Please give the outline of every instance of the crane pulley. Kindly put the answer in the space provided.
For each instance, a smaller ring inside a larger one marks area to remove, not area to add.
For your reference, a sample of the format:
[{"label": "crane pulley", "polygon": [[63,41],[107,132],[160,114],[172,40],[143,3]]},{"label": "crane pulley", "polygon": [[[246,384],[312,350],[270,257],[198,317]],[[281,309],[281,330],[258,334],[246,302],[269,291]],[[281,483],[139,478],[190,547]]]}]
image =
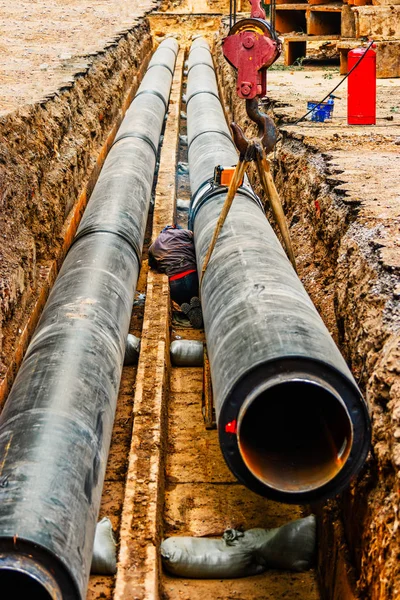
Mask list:
[{"label": "crane pulley", "polygon": [[250,18],[241,19],[234,24],[230,30],[227,37],[223,40],[223,52],[226,59],[237,71],[237,92],[239,97],[246,100],[250,100],[257,97],[266,96],[266,73],[268,68],[279,58],[282,48],[281,42],[277,35],[273,26],[266,19],[266,14],[259,0],[250,0],[251,6],[251,13]]}]

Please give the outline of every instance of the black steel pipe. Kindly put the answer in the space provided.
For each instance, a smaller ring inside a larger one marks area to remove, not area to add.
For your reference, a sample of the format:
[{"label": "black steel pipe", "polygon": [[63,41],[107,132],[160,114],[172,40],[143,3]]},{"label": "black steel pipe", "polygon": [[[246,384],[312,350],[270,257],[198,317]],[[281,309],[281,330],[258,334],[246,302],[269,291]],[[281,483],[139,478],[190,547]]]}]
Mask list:
[{"label": "black steel pipe", "polygon": [[149,65],[156,63],[147,73],[122,123],[93,192],[73,244],[66,257],[0,418],[0,590],[9,598],[37,600],[83,600],[86,595],[95,529],[98,514],[131,313],[137,280],[154,175],[157,149],[167,106],[178,47],[175,40],[170,39],[161,44]]},{"label": "black steel pipe", "polygon": [[[287,258],[263,212],[261,204],[246,182],[235,197],[203,279],[201,297],[220,443],[227,464],[240,481],[257,493],[285,502],[306,503],[333,495],[343,489],[364,463],[370,445],[370,424],[367,406],[345,362]],[[227,128],[221,105],[215,96],[216,80],[209,84],[211,70],[206,66],[200,65],[189,72],[187,88],[187,114],[190,182],[192,193],[190,220],[193,226],[198,268],[200,272],[227,190],[216,189],[209,183],[216,165],[233,165],[238,161],[237,153],[226,136]],[[204,40],[196,39],[192,47],[207,45]],[[194,60],[201,52],[190,53]]]}]

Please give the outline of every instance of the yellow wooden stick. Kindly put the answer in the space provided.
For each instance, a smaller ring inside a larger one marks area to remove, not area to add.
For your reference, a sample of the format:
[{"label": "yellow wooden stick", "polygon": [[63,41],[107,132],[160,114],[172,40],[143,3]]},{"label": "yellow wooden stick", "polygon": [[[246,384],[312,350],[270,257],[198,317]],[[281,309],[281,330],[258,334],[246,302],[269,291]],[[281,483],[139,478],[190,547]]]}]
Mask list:
[{"label": "yellow wooden stick", "polygon": [[211,241],[204,260],[200,277],[200,287],[205,272],[215,246],[220,232],[222,228],[230,209],[236,193],[241,184],[244,175],[249,164],[249,162],[239,160],[237,164],[228,189],[227,195],[215,228],[212,239]]},{"label": "yellow wooden stick", "polygon": [[285,244],[287,254],[296,272],[297,272],[295,258],[291,242],[289,231],[279,195],[276,188],[270,169],[270,162],[264,155],[257,158],[256,162],[258,174],[264,191],[269,199],[273,213],[275,219]]}]

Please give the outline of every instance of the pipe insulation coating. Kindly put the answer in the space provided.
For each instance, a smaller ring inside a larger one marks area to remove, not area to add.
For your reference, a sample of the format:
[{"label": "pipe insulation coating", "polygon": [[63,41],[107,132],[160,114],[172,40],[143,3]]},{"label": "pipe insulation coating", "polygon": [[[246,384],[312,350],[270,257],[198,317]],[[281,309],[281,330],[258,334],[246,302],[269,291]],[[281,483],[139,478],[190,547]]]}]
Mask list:
[{"label": "pipe insulation coating", "polygon": [[46,600],[83,600],[86,596],[95,532],[134,296],[138,275],[156,161],[156,154],[170,92],[178,45],[175,40],[169,39],[162,43],[152,59],[157,65],[148,70],[118,132],[95,187],[74,241],[65,259],[0,418],[0,590],[13,589],[13,597]]},{"label": "pipe insulation coating", "polygon": [[[349,369],[291,265],[264,214],[261,203],[246,181],[238,190],[204,275],[201,291],[202,306],[221,449],[229,467],[241,482],[257,493],[286,503],[306,503],[333,495],[343,489],[363,465],[370,446],[370,421],[367,406]],[[215,188],[211,182],[215,166],[237,164],[237,152],[225,135],[227,128],[222,108],[215,96],[216,79],[210,68],[201,64],[195,68],[191,65],[187,87],[187,114],[190,182],[192,193],[190,221],[193,226],[198,268],[200,272],[227,192],[227,188]],[[195,61],[201,53],[193,48],[207,46],[204,40],[196,39],[189,57]]]}]

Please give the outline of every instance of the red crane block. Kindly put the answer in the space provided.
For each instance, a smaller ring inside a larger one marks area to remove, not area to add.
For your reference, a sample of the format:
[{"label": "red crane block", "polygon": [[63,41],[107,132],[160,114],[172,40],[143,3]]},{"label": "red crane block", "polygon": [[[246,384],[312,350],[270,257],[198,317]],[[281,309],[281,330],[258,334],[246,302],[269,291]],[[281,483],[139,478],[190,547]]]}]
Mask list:
[{"label": "red crane block", "polygon": [[277,60],[281,52],[281,42],[271,31],[267,23],[261,19],[250,18],[239,21],[233,26],[228,35],[223,41],[223,53],[228,62],[238,71],[237,78],[237,92],[239,97],[247,100],[266,95],[266,70]]}]

